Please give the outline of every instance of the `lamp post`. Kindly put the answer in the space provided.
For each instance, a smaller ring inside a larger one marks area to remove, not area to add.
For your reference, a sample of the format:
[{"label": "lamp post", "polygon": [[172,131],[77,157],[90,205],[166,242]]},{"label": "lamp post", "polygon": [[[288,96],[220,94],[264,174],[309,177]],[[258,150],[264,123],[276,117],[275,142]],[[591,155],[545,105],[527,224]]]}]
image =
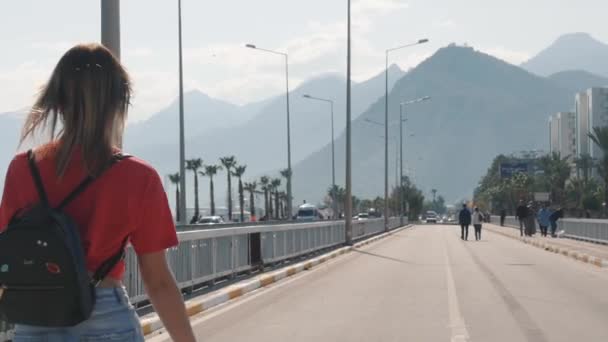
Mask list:
[{"label": "lamp post", "polygon": [[351,167],[352,163],[351,158],[351,1],[347,0],[347,57],[346,90],[346,151],[345,168],[346,172],[345,181],[346,200],[345,207],[345,244],[352,245],[352,173]]},{"label": "lamp post", "polygon": [[[334,105],[334,101],[330,99],[326,99],[312,96],[308,94],[302,96],[307,99],[320,101],[329,103],[331,111],[331,134],[332,156],[332,189],[335,189],[336,185],[335,176],[335,156],[334,133],[334,113],[333,109]],[[334,218],[335,220],[336,208],[336,200],[334,195],[332,192],[332,201],[334,213]]]},{"label": "lamp post", "polygon": [[253,44],[246,44],[247,48],[255,49],[261,51],[274,54],[283,56],[285,59],[285,67],[286,89],[286,100],[287,134],[287,167],[288,171],[287,184],[287,202],[288,208],[287,212],[289,215],[289,220],[291,220],[293,216],[293,207],[292,202],[293,198],[292,193],[292,178],[291,155],[290,121],[290,113],[289,90],[289,83],[288,54],[282,52],[260,48]]},{"label": "lamp post", "polygon": [[399,190],[400,216],[400,222],[403,226],[403,221],[404,207],[402,189],[403,191],[403,123],[408,120],[403,118],[403,108],[404,106],[429,100],[431,99],[428,95],[424,97],[400,103],[400,118],[399,122],[400,128],[400,167]]},{"label": "lamp post", "polygon": [[385,231],[388,231],[388,57],[390,52],[401,49],[425,43],[429,41],[428,39],[421,39],[414,43],[392,48],[385,50],[385,138],[385,202],[384,219]]},{"label": "lamp post", "polygon": [[185,224],[188,222],[186,215],[186,196],[185,171],[185,147],[184,106],[183,83],[183,69],[182,46],[182,21],[181,0],[178,0],[178,26],[179,72],[179,138],[180,154],[179,158],[180,162],[180,201],[179,205],[180,217],[180,223]]},{"label": "lamp post", "polygon": [[101,0],[101,43],[113,53],[116,58],[120,60],[121,55],[120,46],[120,0]]}]

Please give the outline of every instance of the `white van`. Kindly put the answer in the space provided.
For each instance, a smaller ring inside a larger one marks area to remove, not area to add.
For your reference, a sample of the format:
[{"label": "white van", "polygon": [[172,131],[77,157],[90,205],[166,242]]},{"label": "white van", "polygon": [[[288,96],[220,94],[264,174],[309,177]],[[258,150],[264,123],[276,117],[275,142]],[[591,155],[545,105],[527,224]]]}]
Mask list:
[{"label": "white van", "polygon": [[296,219],[300,221],[315,221],[319,220],[319,216],[320,216],[318,209],[315,205],[309,204],[304,204],[300,206],[299,205],[297,214]]}]

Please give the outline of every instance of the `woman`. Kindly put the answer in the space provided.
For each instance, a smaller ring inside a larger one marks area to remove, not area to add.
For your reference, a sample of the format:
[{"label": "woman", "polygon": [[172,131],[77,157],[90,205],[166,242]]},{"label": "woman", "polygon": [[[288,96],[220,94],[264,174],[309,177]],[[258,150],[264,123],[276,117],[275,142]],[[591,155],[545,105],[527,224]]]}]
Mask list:
[{"label": "woman", "polygon": [[481,232],[483,219],[483,215],[477,206],[474,210],[474,211],[472,219],[475,232],[475,236],[476,240],[477,241],[481,240]]},{"label": "woman", "polygon": [[[79,227],[80,239],[84,248],[86,269],[92,273],[106,260],[122,248],[124,240],[128,239],[137,255],[142,277],[151,301],[174,341],[195,341],[180,292],[165,260],[165,250],[178,243],[172,218],[159,176],[151,166],[136,158],[127,158],[107,168],[117,151],[117,137],[121,136],[131,95],[130,78],[121,65],[108,50],[98,44],[76,45],[64,54],[56,66],[48,82],[43,88],[25,122],[21,142],[32,138],[46,128],[50,128],[51,142],[33,150],[33,160],[39,171],[50,204],[54,207],[84,179],[90,176],[95,179],[81,194],[64,209]],[[126,265],[121,259],[95,289],[95,305],[90,318],[73,327],[56,328],[16,324],[14,341],[110,341],[144,341],[138,317],[121,282]],[[0,209],[0,230],[7,226],[14,216],[39,202],[37,191],[29,171],[27,154],[23,153],[15,157],[8,168]],[[55,130],[59,122],[61,129],[56,137]]]},{"label": "woman", "polygon": [[546,237],[547,235],[548,228],[550,225],[550,217],[552,213],[552,211],[548,208],[546,204],[544,204],[538,212],[537,217],[538,222],[541,232],[541,236]]}]

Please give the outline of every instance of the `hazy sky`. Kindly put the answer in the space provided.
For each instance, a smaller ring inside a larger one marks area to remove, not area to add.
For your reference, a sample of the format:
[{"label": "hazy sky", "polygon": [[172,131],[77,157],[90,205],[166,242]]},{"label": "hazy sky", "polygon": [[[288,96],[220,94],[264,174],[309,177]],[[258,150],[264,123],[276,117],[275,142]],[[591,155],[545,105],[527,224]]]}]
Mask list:
[{"label": "hazy sky", "polygon": [[[183,13],[184,75],[186,89],[197,88],[214,97],[240,104],[261,99],[281,92],[284,88],[284,65],[281,57],[243,48],[245,43],[254,43],[261,47],[286,51],[290,54],[290,81],[293,87],[315,75],[326,72],[345,72],[346,0],[220,0],[210,1],[182,0]],[[383,70],[385,49],[424,38],[430,38],[432,43],[399,51],[391,55],[391,61],[405,68],[414,66],[439,48],[452,42],[465,43],[513,63],[518,64],[547,46],[561,34],[572,32],[588,32],[601,41],[608,42],[607,0],[353,0],[353,78],[361,81]],[[78,42],[100,41],[100,0],[20,0],[3,2],[0,8],[0,113],[29,106],[37,89],[49,75],[54,65],[66,49]],[[130,119],[141,120],[168,104],[177,94],[177,0],[122,0],[121,11],[123,61],[134,78],[136,95]]]}]

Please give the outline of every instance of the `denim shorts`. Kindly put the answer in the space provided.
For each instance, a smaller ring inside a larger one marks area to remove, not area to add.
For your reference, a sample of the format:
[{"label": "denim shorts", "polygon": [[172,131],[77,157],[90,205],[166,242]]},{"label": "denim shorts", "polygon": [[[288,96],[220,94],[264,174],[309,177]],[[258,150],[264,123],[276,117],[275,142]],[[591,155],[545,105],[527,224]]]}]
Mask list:
[{"label": "denim shorts", "polygon": [[121,342],[144,341],[139,319],[132,305],[124,288],[96,288],[96,303],[91,316],[88,320],[72,327],[64,328],[54,328],[23,325],[16,325],[13,342],[58,342],[93,341],[97,342],[106,341]]}]

